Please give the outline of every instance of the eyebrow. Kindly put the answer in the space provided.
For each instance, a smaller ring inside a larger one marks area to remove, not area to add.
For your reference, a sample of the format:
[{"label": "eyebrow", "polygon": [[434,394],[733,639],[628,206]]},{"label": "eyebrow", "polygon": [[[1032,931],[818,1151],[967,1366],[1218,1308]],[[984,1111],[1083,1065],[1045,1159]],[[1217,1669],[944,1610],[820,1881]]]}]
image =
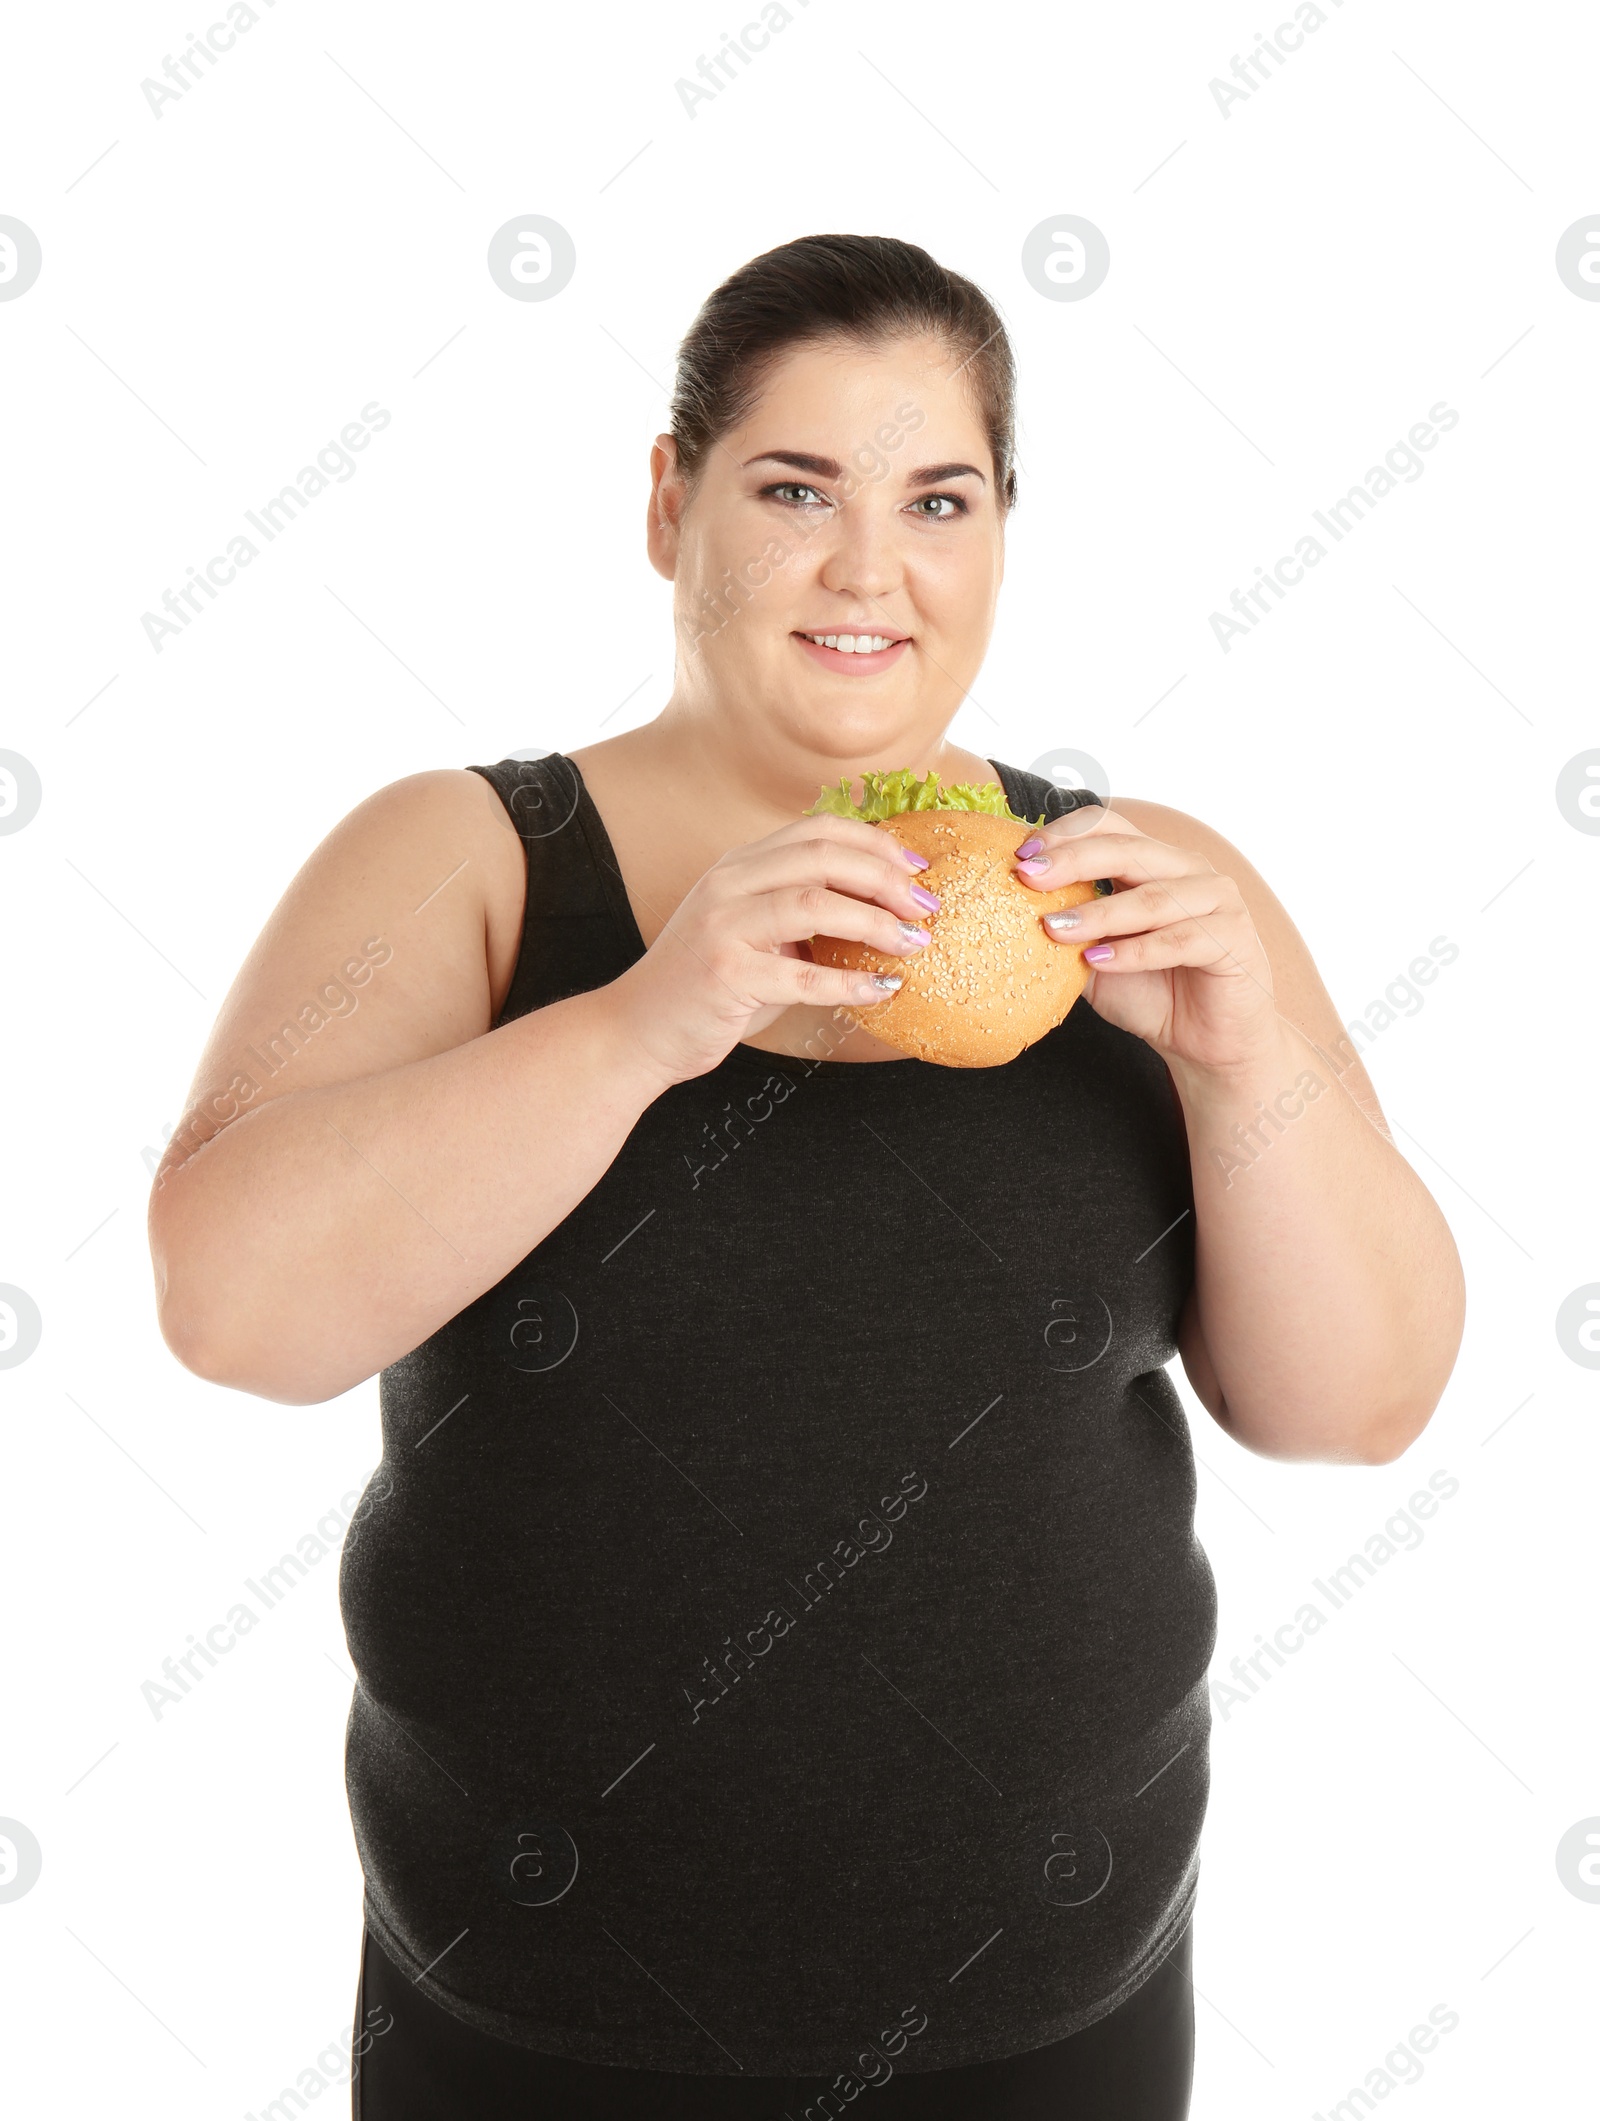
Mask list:
[{"label": "eyebrow", "polygon": [[[790,451],[771,451],[762,453],[746,461],[744,468],[763,462],[772,462],[828,479],[841,478],[844,468],[835,460],[822,456]],[[921,467],[907,475],[907,485],[914,487],[933,485],[964,476],[972,476],[985,484],[984,475],[977,467],[964,463],[947,463]]]}]

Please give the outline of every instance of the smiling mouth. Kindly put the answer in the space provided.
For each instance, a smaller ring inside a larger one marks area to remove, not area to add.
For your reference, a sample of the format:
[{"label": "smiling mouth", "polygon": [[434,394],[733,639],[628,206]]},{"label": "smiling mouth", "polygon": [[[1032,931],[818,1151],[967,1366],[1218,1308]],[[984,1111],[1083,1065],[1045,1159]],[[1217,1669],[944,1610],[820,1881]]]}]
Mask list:
[{"label": "smiling mouth", "polygon": [[899,660],[901,652],[910,646],[910,637],[891,633],[821,633],[796,632],[793,636],[812,659],[841,672],[854,672],[863,676],[882,669]]}]

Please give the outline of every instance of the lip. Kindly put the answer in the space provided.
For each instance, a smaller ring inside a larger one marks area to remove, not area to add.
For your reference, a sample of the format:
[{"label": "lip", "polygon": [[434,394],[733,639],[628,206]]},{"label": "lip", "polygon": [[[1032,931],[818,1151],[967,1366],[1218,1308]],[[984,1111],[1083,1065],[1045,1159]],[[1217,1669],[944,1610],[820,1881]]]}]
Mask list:
[{"label": "lip", "polygon": [[[846,654],[820,645],[800,632],[795,632],[792,637],[809,657],[821,667],[837,674],[865,677],[888,669],[899,660],[910,645],[910,636],[901,636],[891,639],[888,648],[863,654],[855,653]],[[873,628],[880,637],[887,637],[882,628]]]}]

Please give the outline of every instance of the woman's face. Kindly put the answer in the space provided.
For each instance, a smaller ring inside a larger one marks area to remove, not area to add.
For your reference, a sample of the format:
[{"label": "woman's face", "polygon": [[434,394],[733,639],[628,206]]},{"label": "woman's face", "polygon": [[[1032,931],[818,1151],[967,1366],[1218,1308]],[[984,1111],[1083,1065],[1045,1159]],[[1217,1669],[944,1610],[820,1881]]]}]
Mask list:
[{"label": "woman's face", "polygon": [[[991,452],[957,353],[931,338],[872,343],[826,342],[794,347],[774,366],[750,415],[710,449],[698,485],[687,494],[669,436],[656,444],[650,524],[651,561],[675,584],[679,699],[783,753],[894,766],[920,761],[936,744],[977,674],[989,641],[1003,568],[1003,529]],[[819,645],[816,637],[853,638],[857,652]]]}]

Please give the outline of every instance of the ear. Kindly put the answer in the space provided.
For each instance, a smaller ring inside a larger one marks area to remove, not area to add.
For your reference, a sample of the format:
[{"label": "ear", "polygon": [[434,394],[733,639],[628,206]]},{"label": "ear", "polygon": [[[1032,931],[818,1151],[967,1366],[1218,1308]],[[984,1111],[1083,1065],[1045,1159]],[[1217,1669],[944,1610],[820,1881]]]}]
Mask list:
[{"label": "ear", "polygon": [[647,548],[652,567],[668,581],[675,579],[682,513],[687,499],[687,483],[678,465],[676,443],[672,435],[663,433],[657,437],[651,451],[651,488],[647,518]]}]

